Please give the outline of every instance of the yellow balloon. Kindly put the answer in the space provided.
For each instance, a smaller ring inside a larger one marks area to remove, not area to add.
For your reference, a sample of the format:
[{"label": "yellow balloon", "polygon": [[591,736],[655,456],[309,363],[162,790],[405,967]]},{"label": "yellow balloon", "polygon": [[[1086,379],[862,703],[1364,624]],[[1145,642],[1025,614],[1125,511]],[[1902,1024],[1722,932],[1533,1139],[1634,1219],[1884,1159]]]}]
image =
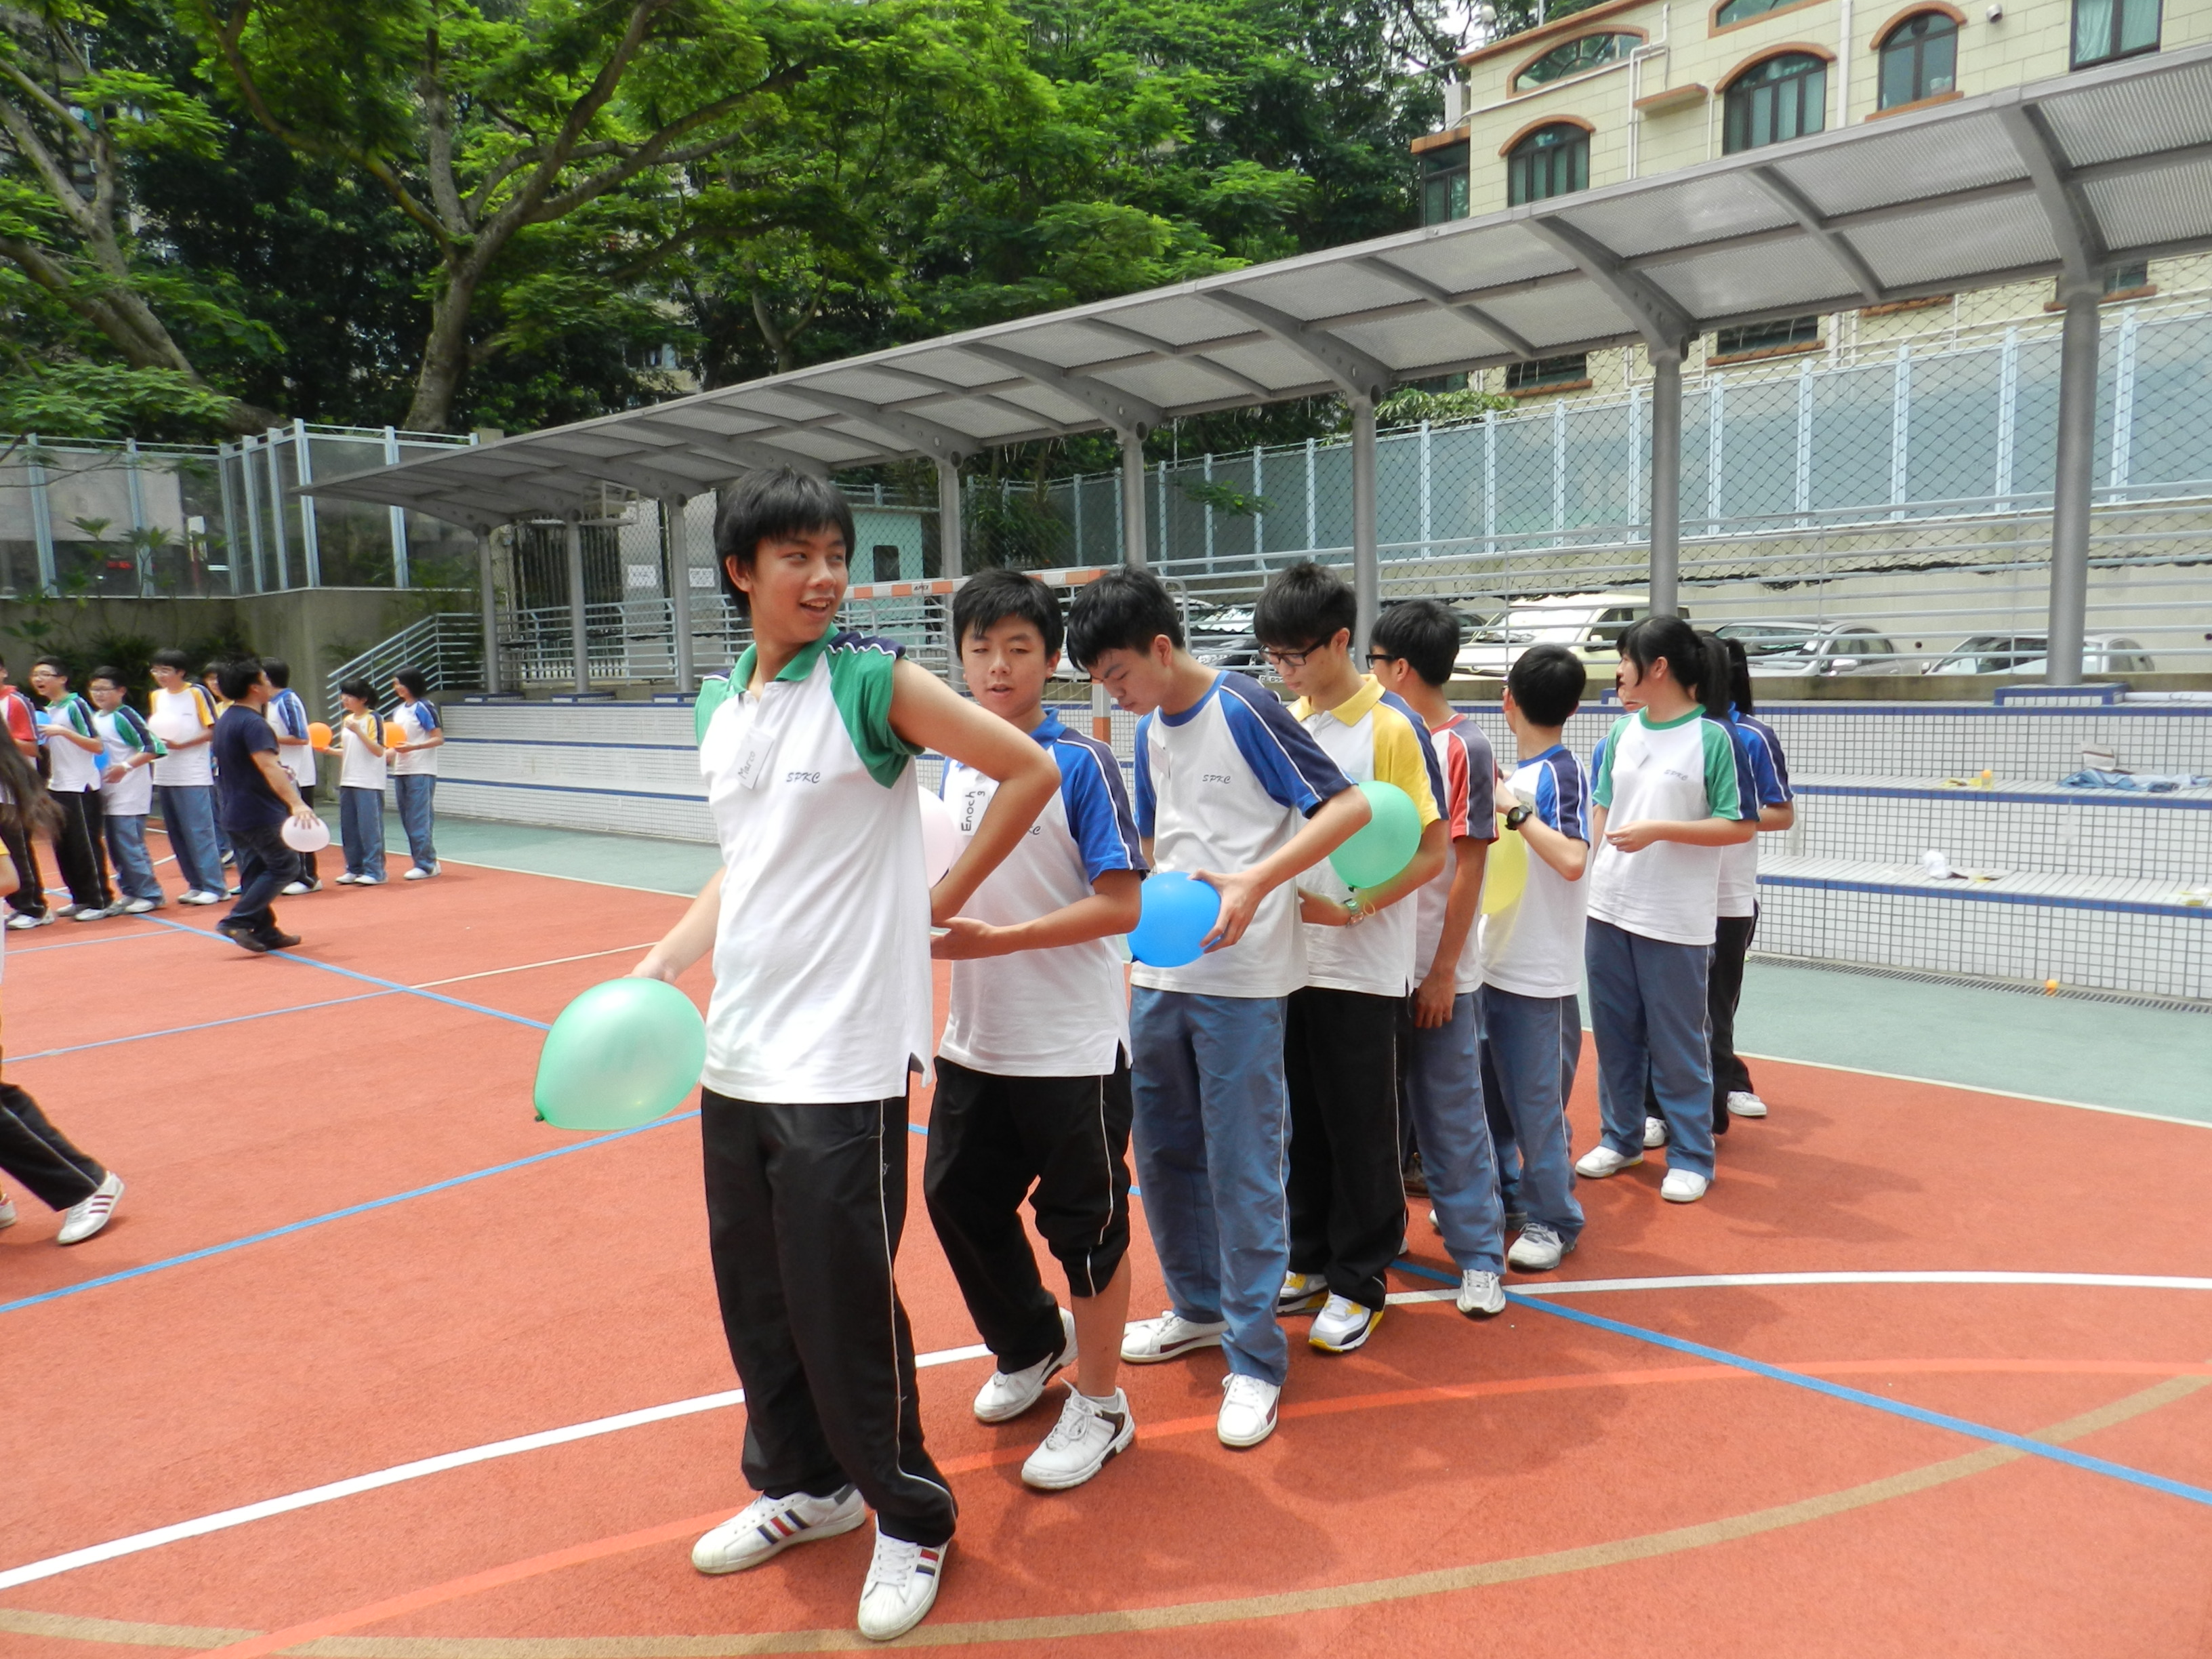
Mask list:
[{"label": "yellow balloon", "polygon": [[1527,882],[1529,856],[1526,841],[1519,832],[1504,830],[1501,814],[1498,839],[1492,845],[1486,858],[1480,908],[1485,915],[1496,915],[1511,907],[1519,900]]}]

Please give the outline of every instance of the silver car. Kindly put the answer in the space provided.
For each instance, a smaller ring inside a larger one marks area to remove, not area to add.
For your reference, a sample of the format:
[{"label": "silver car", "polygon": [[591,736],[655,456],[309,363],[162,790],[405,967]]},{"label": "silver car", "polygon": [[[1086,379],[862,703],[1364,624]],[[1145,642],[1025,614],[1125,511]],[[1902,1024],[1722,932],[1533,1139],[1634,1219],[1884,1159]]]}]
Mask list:
[{"label": "silver car", "polygon": [[[1929,674],[1968,675],[2042,676],[2047,668],[2047,635],[2039,634],[1989,634],[1972,636],[1923,671]],[[2122,636],[2091,635],[2084,637],[2082,668],[2085,673],[2125,674],[2154,672],[2153,660],[2141,643]]]},{"label": "silver car", "polygon": [[1912,665],[1889,637],[1864,624],[1814,619],[1734,622],[1719,624],[1712,630],[1718,637],[1739,641],[1746,652],[1749,672],[1754,677],[1825,677],[1842,675],[1899,675],[1912,672]]}]

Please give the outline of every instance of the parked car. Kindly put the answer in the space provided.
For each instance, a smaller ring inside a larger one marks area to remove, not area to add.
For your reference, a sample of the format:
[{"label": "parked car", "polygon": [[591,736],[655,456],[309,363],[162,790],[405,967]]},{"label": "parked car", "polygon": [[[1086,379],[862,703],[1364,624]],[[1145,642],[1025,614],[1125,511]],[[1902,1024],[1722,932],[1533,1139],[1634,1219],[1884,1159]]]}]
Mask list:
[{"label": "parked car", "polygon": [[1913,672],[1913,665],[1889,637],[1864,624],[1818,619],[1725,622],[1711,630],[1719,637],[1739,641],[1745,649],[1749,672],[1753,677],[1825,677],[1842,675],[1899,675]]},{"label": "parked car", "polygon": [[1192,608],[1187,624],[1187,647],[1193,657],[1203,665],[1250,673],[1259,673],[1266,665],[1253,629],[1253,607],[1248,605]]},{"label": "parked car", "polygon": [[1455,659],[1460,673],[1502,677],[1522,652],[1535,643],[1559,643],[1574,650],[1591,670],[1609,672],[1618,659],[1617,641],[1627,626],[1650,615],[1646,595],[1602,592],[1547,597],[1512,604],[1502,616],[1474,629]]},{"label": "parked car", "polygon": [[[1963,641],[1955,650],[1926,667],[1928,674],[2039,676],[2046,672],[2047,635],[2039,634],[1979,634]],[[2091,675],[2154,672],[2153,661],[2140,641],[2117,635],[2087,635],[2083,643],[2083,672]]]}]

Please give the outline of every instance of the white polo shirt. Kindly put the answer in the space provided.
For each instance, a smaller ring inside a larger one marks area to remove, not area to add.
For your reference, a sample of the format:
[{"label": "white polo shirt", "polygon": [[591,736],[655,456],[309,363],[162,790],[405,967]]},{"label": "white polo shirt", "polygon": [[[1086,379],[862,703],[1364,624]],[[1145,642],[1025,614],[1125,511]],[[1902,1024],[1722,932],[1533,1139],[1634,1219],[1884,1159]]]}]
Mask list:
[{"label": "white polo shirt", "polygon": [[386,787],[386,763],[385,757],[371,750],[361,738],[364,732],[381,742],[381,732],[376,714],[372,710],[357,714],[348,714],[342,720],[338,735],[341,744],[341,788],[365,788],[381,792]]},{"label": "white polo shirt", "polygon": [[890,726],[893,667],[902,651],[895,642],[834,630],[803,651],[757,695],[747,689],[757,658],[750,646],[730,676],[731,692],[708,721],[699,757],[724,863],[704,1084],[724,1096],[769,1104],[874,1102],[904,1095],[911,1071],[927,1068],[933,1026],[928,899],[913,753]]},{"label": "white polo shirt", "polygon": [[[1752,794],[1761,808],[1789,804],[1793,798],[1788,784],[1786,764],[1778,738],[1766,723],[1735,713],[1732,707],[1729,724],[1750,775]],[[1717,913],[1723,917],[1747,917],[1756,915],[1759,837],[1755,835],[1749,842],[1722,848]]]},{"label": "white polo shirt", "polygon": [[[1570,882],[1528,848],[1527,877],[1519,899],[1504,909],[1481,916],[1478,929],[1483,985],[1523,996],[1550,999],[1578,995],[1583,976],[1585,918],[1590,884],[1587,859],[1583,879]],[[1508,780],[1508,787],[1541,822],[1565,836],[1589,843],[1590,832],[1583,768],[1564,744],[1520,763]]]},{"label": "white polo shirt", "polygon": [[[1415,975],[1418,981],[1433,969],[1456,868],[1458,841],[1494,842],[1498,833],[1495,808],[1495,758],[1488,738],[1468,715],[1455,713],[1449,720],[1428,731],[1430,742],[1443,781],[1444,795],[1440,801],[1447,827],[1447,857],[1443,872],[1415,893]],[[1480,913],[1468,929],[1455,967],[1455,994],[1473,993],[1481,986]]]},{"label": "white polo shirt", "polygon": [[[152,692],[149,726],[167,744],[210,735],[216,717],[211,701],[203,688],[188,684],[184,690],[173,692],[157,688]],[[199,742],[184,750],[172,748],[151,767],[154,785],[167,787],[212,787],[211,744]]]},{"label": "white polo shirt", "polygon": [[[1608,810],[1608,829],[1640,820],[1694,821],[1712,817],[1741,819],[1750,811],[1748,790],[1740,781],[1738,750],[1726,727],[1695,709],[1668,722],[1652,723],[1646,709],[1618,720],[1601,748],[1592,793],[1595,804]],[[1721,848],[1658,841],[1636,853],[1623,853],[1605,842],[1595,847],[1588,915],[1617,927],[1663,942],[1711,945],[1716,937]]]},{"label": "white polo shirt", "polygon": [[104,781],[106,769],[127,763],[149,750],[149,737],[136,722],[136,716],[121,709],[94,713],[94,723],[105,747],[101,758],[103,811],[110,816],[145,816],[150,810],[154,781],[151,765],[131,768],[119,782],[110,784]]},{"label": "white polo shirt", "polygon": [[42,711],[42,725],[50,729],[42,738],[48,758],[49,793],[92,793],[100,790],[104,757],[83,749],[52,730],[60,726],[86,737],[97,737],[91,704],[74,691]]},{"label": "white polo shirt", "polygon": [[266,707],[264,714],[279,740],[278,758],[297,784],[311,788],[317,781],[316,763],[313,746],[285,742],[286,738],[307,738],[310,736],[306,706],[296,692],[288,688],[276,692]]},{"label": "white polo shirt", "polygon": [[[1423,830],[1443,817],[1438,803],[1446,790],[1424,721],[1409,706],[1367,675],[1358,692],[1333,709],[1319,709],[1303,698],[1291,710],[1354,786],[1377,781],[1394,784],[1413,798]],[[1411,990],[1415,976],[1418,891],[1351,927],[1302,924],[1307,958],[1307,986],[1402,998]],[[1294,885],[1341,902],[1352,891],[1326,859],[1299,877]]]},{"label": "white polo shirt", "polygon": [[[434,704],[420,697],[412,702],[402,702],[391,718],[404,729],[408,743],[419,743],[441,729],[441,714]],[[389,769],[392,776],[437,775],[437,748],[411,751],[389,760]]]},{"label": "white polo shirt", "polygon": [[[939,1050],[941,1057],[980,1072],[1012,1077],[1081,1077],[1109,1074],[1130,1047],[1122,952],[1109,938],[1075,945],[951,963],[950,1012]],[[1032,733],[1060,770],[1060,787],[1023,839],[981,885],[962,914],[995,927],[1031,921],[1088,898],[1101,874],[1146,868],[1119,765],[1108,745],[1073,732],[1049,713]],[[972,836],[999,787],[989,776],[948,759],[941,789],[963,842]]]},{"label": "white polo shirt", "polygon": [[[1278,699],[1248,676],[1224,672],[1196,704],[1173,717],[1158,711],[1140,720],[1136,743],[1136,817],[1140,834],[1152,840],[1154,870],[1229,874],[1249,868],[1285,845],[1323,802],[1352,786],[1341,771]],[[1221,996],[1279,998],[1306,984],[1307,965],[1294,883],[1285,883],[1265,897],[1240,941],[1176,969],[1136,964],[1130,982],[1146,988]]]}]

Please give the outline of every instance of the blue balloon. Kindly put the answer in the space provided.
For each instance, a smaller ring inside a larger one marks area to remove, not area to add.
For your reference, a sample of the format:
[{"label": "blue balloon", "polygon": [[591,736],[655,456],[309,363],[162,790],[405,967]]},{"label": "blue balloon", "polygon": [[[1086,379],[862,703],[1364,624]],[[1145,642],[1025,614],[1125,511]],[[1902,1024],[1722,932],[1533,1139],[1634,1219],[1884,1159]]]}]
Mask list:
[{"label": "blue balloon", "polygon": [[1142,884],[1140,921],[1127,938],[1132,956],[1151,967],[1171,968],[1188,964],[1202,955],[1202,941],[1219,917],[1220,896],[1213,887],[1179,871],[1151,874]]}]

